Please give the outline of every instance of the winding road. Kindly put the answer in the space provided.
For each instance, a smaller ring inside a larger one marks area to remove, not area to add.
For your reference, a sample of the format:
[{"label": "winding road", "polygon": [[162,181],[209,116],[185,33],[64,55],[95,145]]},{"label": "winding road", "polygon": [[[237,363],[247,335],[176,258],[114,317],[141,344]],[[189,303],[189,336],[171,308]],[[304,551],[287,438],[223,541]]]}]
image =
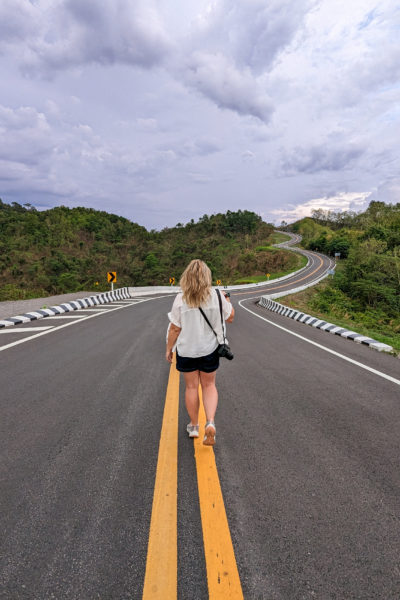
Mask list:
[{"label": "winding road", "polygon": [[276,281],[272,280],[264,284],[258,284],[254,290],[247,289],[237,289],[231,295],[245,297],[275,294],[281,293],[283,294],[298,287],[314,284],[328,274],[328,271],[334,268],[335,263],[332,259],[325,255],[294,247],[302,240],[300,235],[284,232],[291,238],[287,241],[276,245],[276,247],[292,249],[306,257],[308,260],[307,266],[291,275]]},{"label": "winding road", "polygon": [[220,401],[217,417],[217,443],[214,450],[187,438],[182,382],[164,358],[165,331],[172,298],[164,295],[144,296],[11,327],[0,332],[1,399],[0,404],[0,599],[168,599],[331,600],[397,600],[400,596],[400,375],[399,360],[270,312],[256,305],[259,295],[299,286],[321,276],[330,265],[327,258],[311,252],[309,267],[289,279],[231,292],[237,315],[227,334],[235,355],[233,362],[223,361],[217,377]]}]

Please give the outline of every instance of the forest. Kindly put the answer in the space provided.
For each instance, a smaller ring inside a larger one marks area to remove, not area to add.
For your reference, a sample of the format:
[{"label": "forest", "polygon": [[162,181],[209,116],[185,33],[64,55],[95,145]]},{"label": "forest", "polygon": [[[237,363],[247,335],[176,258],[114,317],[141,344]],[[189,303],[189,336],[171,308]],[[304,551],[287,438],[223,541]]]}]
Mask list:
[{"label": "forest", "polygon": [[106,277],[108,271],[117,271],[117,286],[168,285],[170,277],[175,277],[176,283],[190,259],[200,258],[210,266],[214,280],[220,279],[225,284],[244,281],[249,277],[265,278],[267,272],[271,274],[293,270],[301,266],[297,254],[269,247],[274,226],[264,222],[260,216],[247,210],[202,216],[197,222],[179,223],[174,227],[148,231],[142,226],[114,214],[83,207],[69,208],[61,206],[40,212],[29,204],[7,204],[0,200],[0,271],[1,275],[0,300],[13,300],[86,290],[109,290]]},{"label": "forest", "polygon": [[302,235],[302,244],[305,248],[318,251],[333,256],[339,253],[335,275],[309,295],[308,308],[333,318],[345,318],[382,332],[388,336],[400,334],[400,203],[394,204],[372,201],[366,211],[359,213],[349,211],[335,212],[319,210],[313,211],[312,217],[303,219],[290,225],[287,229]]}]

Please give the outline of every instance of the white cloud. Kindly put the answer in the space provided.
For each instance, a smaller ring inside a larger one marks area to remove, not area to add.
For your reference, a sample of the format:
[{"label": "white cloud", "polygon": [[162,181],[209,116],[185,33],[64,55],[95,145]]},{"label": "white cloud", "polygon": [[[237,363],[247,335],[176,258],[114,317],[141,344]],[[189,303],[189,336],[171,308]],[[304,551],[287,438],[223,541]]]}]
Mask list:
[{"label": "white cloud", "polygon": [[185,51],[188,57],[184,66],[183,79],[190,86],[212,101],[221,108],[231,110],[241,115],[247,115],[255,117],[266,123],[270,121],[274,108],[267,91],[266,82],[263,76],[269,69],[276,58],[291,42],[301,26],[305,16],[315,2],[311,0],[300,0],[294,4],[289,0],[271,0],[267,3],[263,0],[243,0],[233,3],[228,0],[214,0],[198,17],[192,29],[190,39],[186,40]]},{"label": "white cloud", "polygon": [[153,118],[137,118],[136,122],[139,129],[143,130],[144,131],[152,132],[157,131],[158,127],[157,120]]},{"label": "white cloud", "polygon": [[304,173],[316,173],[320,171],[335,171],[346,170],[352,167],[354,162],[365,153],[365,147],[361,144],[347,144],[332,146],[327,139],[324,143],[306,148],[302,147],[296,147],[291,150],[289,155],[284,156],[282,168],[289,173],[297,172]]},{"label": "white cloud", "polygon": [[302,25],[303,20],[315,2],[311,0],[298,0],[294,3],[290,0],[239,0],[235,3],[228,0],[214,0],[197,19],[198,28],[197,32],[203,45],[210,47],[215,52],[224,52],[232,58],[238,68],[249,68],[257,74],[261,74],[270,67],[276,57],[292,40]]},{"label": "white cloud", "polygon": [[394,202],[400,198],[398,144],[400,88],[398,32],[400,25],[400,7],[395,0],[334,0],[235,0],[200,0],[194,3],[152,0],[4,0],[0,1],[0,75],[4,83],[0,111],[0,196],[6,201],[54,203],[60,195],[68,205],[84,204],[120,212],[153,227],[181,221],[209,212],[246,208],[292,220],[320,206],[336,210],[361,207],[371,198]]},{"label": "white cloud", "polygon": [[2,143],[0,146],[0,158],[4,161],[12,163],[22,163],[26,165],[36,164],[50,156],[54,146],[54,142],[49,135],[50,129],[48,122],[44,114],[36,111],[33,107],[23,107],[13,110],[7,107],[0,106],[0,131],[2,139]]},{"label": "white cloud", "polygon": [[188,174],[190,178],[194,183],[199,184],[206,184],[211,182],[212,180],[210,176],[206,174],[202,173],[194,173],[194,172]]},{"label": "white cloud", "polygon": [[179,149],[178,152],[181,155],[187,157],[197,157],[208,156],[213,154],[221,150],[221,144],[217,140],[213,138],[199,137],[200,138],[185,141]]},{"label": "white cloud", "polygon": [[396,174],[389,177],[384,181],[380,182],[377,187],[376,191],[373,196],[373,199],[389,203],[395,204],[400,202],[400,177]]},{"label": "white cloud", "polygon": [[280,219],[291,222],[301,219],[305,217],[310,217],[313,209],[322,209],[328,211],[333,211],[362,210],[366,205],[366,199],[370,196],[370,192],[342,192],[331,196],[327,196],[319,198],[314,198],[298,205],[288,205],[288,207],[283,209],[274,209],[269,212]]},{"label": "white cloud", "polygon": [[34,35],[38,25],[37,20],[37,12],[33,4],[28,0],[3,0],[0,4],[0,50],[5,50],[8,44],[19,42]]},{"label": "white cloud", "polygon": [[103,65],[110,65],[119,63],[148,68],[160,64],[171,50],[172,44],[168,35],[164,28],[153,0],[136,0],[132,2],[125,0],[104,0],[100,3],[96,0],[60,0],[56,1],[38,0],[34,4],[26,0],[17,0],[18,6],[8,0],[4,0],[0,7],[0,20],[7,34],[3,39],[15,44],[15,53],[23,70],[31,75],[37,72],[47,76],[52,76],[59,71],[92,63]]},{"label": "white cloud", "polygon": [[188,84],[206,97],[212,100],[220,108],[233,110],[241,115],[250,115],[267,122],[272,115],[273,107],[270,100],[257,83],[248,70],[240,71],[221,53],[215,54],[196,52],[188,60],[184,74],[185,79]]}]

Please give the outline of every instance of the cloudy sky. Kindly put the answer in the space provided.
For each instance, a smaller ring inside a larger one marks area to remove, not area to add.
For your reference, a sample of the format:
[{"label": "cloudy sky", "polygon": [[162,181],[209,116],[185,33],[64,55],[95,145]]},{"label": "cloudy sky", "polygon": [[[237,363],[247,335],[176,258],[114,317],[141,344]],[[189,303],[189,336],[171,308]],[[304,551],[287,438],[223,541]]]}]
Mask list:
[{"label": "cloudy sky", "polygon": [[396,0],[173,0],[0,0],[0,197],[6,202],[29,202],[41,209],[59,205],[92,207],[123,215],[149,228],[160,228],[216,212],[241,209],[254,210],[269,222],[292,221],[318,208],[362,210],[371,199],[393,202],[400,201],[400,4]]}]

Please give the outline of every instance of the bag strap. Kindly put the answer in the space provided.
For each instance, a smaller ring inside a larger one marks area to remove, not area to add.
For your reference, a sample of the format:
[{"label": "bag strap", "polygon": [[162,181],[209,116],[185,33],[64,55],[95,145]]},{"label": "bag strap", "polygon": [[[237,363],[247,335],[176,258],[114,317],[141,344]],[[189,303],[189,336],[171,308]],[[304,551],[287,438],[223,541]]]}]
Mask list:
[{"label": "bag strap", "polygon": [[219,304],[220,314],[222,330],[224,340],[224,344],[226,342],[225,333],[224,323],[223,319],[222,310],[222,303],[220,290],[217,288],[216,290],[218,298]]},{"label": "bag strap", "polygon": [[204,318],[211,329],[216,337],[218,342],[218,337],[216,333],[208,319],[206,315],[200,306],[199,309]]},{"label": "bag strap", "polygon": [[[225,342],[225,336],[224,325],[222,315],[222,303],[219,289],[215,289],[218,297],[220,313],[222,329],[222,331],[224,339],[224,344]],[[218,342],[218,337],[210,322],[201,307],[198,308],[209,326],[213,332]]]}]

